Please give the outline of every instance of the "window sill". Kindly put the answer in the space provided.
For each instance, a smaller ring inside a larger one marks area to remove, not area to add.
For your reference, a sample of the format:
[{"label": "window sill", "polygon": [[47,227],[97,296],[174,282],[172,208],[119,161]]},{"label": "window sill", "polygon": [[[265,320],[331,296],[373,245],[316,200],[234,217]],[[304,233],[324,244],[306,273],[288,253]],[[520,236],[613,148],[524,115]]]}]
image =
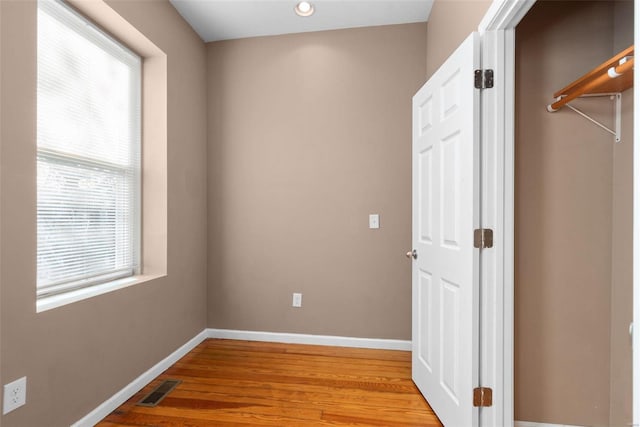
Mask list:
[{"label": "window sill", "polygon": [[138,284],[150,281],[164,275],[138,275],[136,276],[128,277],[72,291],[66,292],[61,294],[44,297],[37,300],[36,307],[36,312],[39,313],[76,302],[80,301],[121,289]]}]

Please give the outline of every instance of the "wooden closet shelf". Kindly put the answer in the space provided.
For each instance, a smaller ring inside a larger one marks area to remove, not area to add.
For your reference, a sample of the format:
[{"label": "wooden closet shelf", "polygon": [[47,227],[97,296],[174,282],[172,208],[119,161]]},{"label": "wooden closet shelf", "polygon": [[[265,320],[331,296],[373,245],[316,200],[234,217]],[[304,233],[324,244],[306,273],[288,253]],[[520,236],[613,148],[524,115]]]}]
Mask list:
[{"label": "wooden closet shelf", "polygon": [[633,87],[634,45],[633,45],[606,61],[583,76],[557,92],[553,95],[556,101],[547,107],[548,111],[554,112],[561,108],[569,102],[580,96],[598,94],[619,93]]}]

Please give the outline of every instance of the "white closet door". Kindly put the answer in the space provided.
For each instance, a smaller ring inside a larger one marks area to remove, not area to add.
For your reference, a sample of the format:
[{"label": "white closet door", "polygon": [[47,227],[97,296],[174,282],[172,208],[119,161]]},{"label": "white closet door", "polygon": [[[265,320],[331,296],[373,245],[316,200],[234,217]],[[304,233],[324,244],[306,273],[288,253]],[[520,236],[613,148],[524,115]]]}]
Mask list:
[{"label": "white closet door", "polygon": [[412,233],[413,247],[417,256],[413,261],[412,276],[412,338],[413,380],[446,427],[472,427],[478,425],[478,409],[473,407],[473,389],[478,382],[479,340],[479,325],[478,272],[479,250],[473,247],[473,232],[478,223],[479,201],[479,90],[474,88],[474,70],[479,66],[479,35],[473,32],[419,91],[413,98],[413,184]]}]

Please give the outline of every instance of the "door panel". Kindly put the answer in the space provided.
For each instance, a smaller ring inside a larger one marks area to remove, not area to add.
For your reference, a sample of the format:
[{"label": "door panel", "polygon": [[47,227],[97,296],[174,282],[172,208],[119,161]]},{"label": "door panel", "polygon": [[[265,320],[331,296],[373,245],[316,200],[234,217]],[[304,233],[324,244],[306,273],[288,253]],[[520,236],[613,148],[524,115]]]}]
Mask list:
[{"label": "door panel", "polygon": [[473,74],[479,63],[479,36],[475,33],[469,37],[418,92],[413,99],[413,247],[418,252],[413,264],[413,380],[446,427],[470,427],[478,425],[478,410],[473,407],[473,389],[478,382],[479,339],[478,316],[478,250],[473,248],[473,230],[478,226],[479,198],[479,91],[473,87]]}]

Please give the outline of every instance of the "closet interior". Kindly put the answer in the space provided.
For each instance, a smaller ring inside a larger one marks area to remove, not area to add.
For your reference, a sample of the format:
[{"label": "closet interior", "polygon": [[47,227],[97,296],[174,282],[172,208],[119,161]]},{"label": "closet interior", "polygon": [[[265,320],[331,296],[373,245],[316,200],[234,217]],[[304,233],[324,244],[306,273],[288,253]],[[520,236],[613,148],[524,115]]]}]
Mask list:
[{"label": "closet interior", "polygon": [[632,317],[633,54],[633,1],[542,1],[537,2],[516,28],[515,273],[515,420],[581,426],[623,426],[632,423],[632,356],[629,329]]}]

